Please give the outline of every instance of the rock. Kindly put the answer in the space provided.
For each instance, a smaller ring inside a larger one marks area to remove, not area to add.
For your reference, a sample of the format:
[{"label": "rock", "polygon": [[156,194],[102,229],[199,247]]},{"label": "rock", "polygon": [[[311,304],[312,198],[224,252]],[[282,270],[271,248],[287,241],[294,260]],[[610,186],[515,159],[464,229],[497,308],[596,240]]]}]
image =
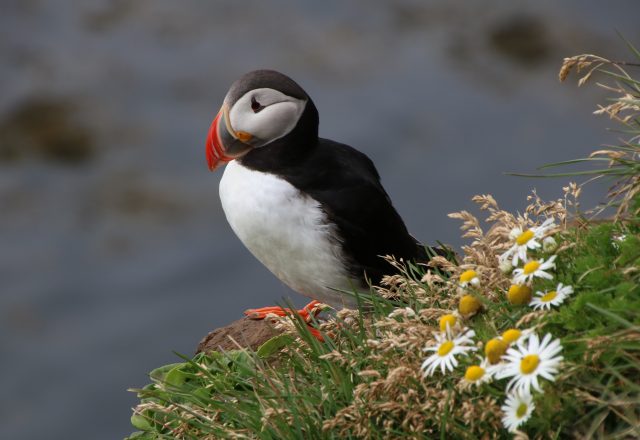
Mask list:
[{"label": "rock", "polygon": [[548,40],[547,30],[543,22],[535,17],[525,16],[516,16],[505,22],[500,23],[490,32],[489,40],[494,50],[503,56],[526,67],[537,66],[550,58],[552,50],[551,46]]},{"label": "rock", "polygon": [[268,340],[279,333],[268,320],[254,320],[244,317],[224,327],[219,328],[211,332],[200,341],[197,348],[196,353],[218,351],[226,351],[238,349],[238,345],[243,348],[247,348],[255,350],[261,345]]},{"label": "rock", "polygon": [[33,97],[22,102],[0,121],[0,161],[6,162],[18,159],[27,154],[34,154],[50,161],[73,165],[82,163],[90,159],[94,152],[94,145],[92,136],[89,130],[77,117],[77,110],[72,102],[61,98],[45,97]]}]

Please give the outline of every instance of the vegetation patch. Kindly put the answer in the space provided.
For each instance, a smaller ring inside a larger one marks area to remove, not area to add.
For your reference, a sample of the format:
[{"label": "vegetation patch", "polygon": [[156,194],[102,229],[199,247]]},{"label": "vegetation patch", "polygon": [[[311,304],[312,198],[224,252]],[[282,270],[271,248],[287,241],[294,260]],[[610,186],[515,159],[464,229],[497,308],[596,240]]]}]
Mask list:
[{"label": "vegetation patch", "polygon": [[[567,58],[560,73],[563,81],[571,71],[587,72],[580,80],[581,86],[596,74],[611,81],[604,86],[616,94],[611,103],[597,110],[621,122],[630,136],[622,145],[594,152],[589,158],[553,165],[596,164],[602,167],[558,175],[586,175],[613,179],[609,202],[591,212],[578,211],[581,186],[570,182],[559,200],[543,201],[533,192],[522,215],[504,211],[490,194],[473,197],[484,219],[463,210],[450,216],[462,222],[463,236],[470,240],[459,259],[436,256],[426,265],[391,260],[400,273],[386,277],[366,295],[359,295],[359,310],[340,310],[313,325],[325,339],[320,343],[299,316],[272,318],[282,332],[257,349],[206,353],[154,370],[150,375],[152,383],[137,391],[141,403],[133,410],[132,423],[138,430],[129,439],[298,438],[471,438],[615,438],[640,438],[640,83],[623,69],[633,66],[589,55]],[[606,208],[616,209],[614,220],[596,221],[592,217]]]}]

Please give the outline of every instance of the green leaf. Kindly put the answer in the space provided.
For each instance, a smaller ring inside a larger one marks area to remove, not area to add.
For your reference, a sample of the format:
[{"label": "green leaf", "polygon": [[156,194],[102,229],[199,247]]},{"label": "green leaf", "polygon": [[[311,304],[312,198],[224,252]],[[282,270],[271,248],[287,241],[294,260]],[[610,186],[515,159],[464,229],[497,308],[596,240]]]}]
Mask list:
[{"label": "green leaf", "polygon": [[170,386],[179,387],[185,383],[188,376],[182,369],[185,364],[180,364],[169,371],[164,378],[164,382]]},{"label": "green leaf", "polygon": [[624,170],[613,168],[608,168],[604,169],[599,169],[564,173],[542,174],[534,174],[520,173],[510,172],[504,173],[507,175],[522,177],[542,178],[561,177],[583,176],[594,175],[625,175],[629,173]]},{"label": "green leaf", "polygon": [[616,30],[617,35],[624,41],[627,46],[636,57],[640,60],[640,51],[629,41],[618,31]]},{"label": "green leaf", "polygon": [[144,416],[139,414],[133,414],[131,417],[131,424],[136,428],[142,431],[151,431],[153,428],[147,417]]},{"label": "green leaf", "polygon": [[623,327],[632,329],[636,330],[640,328],[632,323],[616,314],[604,309],[597,306],[591,303],[587,303],[586,306],[608,317],[622,325]]},{"label": "green leaf", "polygon": [[152,435],[147,432],[137,431],[133,433],[130,436],[125,438],[125,440],[154,440],[158,437]]},{"label": "green leaf", "polygon": [[612,159],[601,157],[592,157],[588,158],[582,158],[570,160],[551,163],[543,165],[536,169],[543,169],[550,168],[579,163],[597,161],[603,161],[607,162]]},{"label": "green leaf", "polygon": [[164,382],[166,375],[175,367],[184,365],[184,363],[171,363],[173,364],[168,364],[157,368],[151,371],[149,375],[152,380],[159,382]]},{"label": "green leaf", "polygon": [[262,344],[257,350],[257,354],[260,358],[265,359],[269,357],[275,353],[279,351],[279,349],[293,342],[293,337],[289,335],[285,334],[281,334],[273,337]]}]

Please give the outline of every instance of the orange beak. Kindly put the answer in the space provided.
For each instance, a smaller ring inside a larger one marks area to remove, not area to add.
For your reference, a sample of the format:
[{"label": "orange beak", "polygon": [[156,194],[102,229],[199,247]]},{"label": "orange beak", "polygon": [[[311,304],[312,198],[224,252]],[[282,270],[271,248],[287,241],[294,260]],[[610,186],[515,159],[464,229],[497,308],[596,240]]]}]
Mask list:
[{"label": "orange beak", "polygon": [[240,157],[249,152],[253,147],[245,142],[250,142],[253,138],[251,134],[243,132],[235,132],[230,124],[227,105],[224,104],[214,119],[209,129],[206,144],[206,156],[209,169],[213,171],[221,165]]},{"label": "orange beak", "polygon": [[208,166],[211,171],[215,170],[222,163],[229,162],[232,158],[227,157],[224,153],[217,131],[218,123],[223,110],[220,110],[214,119],[209,129],[206,144],[206,155]]}]

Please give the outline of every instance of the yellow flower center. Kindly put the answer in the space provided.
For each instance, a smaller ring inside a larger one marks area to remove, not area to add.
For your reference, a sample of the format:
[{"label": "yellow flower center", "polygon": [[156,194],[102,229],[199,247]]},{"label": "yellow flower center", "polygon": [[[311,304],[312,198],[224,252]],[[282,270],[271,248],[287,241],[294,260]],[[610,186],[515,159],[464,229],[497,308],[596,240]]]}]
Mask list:
[{"label": "yellow flower center", "polygon": [[523,374],[530,374],[535,371],[539,364],[540,360],[539,356],[534,354],[530,354],[523,357],[520,364],[520,369]]},{"label": "yellow flower center", "polygon": [[447,314],[447,315],[442,316],[439,321],[440,330],[444,332],[445,330],[446,332],[447,323],[450,328],[454,326],[457,320],[455,316],[451,314]]},{"label": "yellow flower center", "polygon": [[527,403],[521,403],[518,407],[516,411],[516,415],[519,419],[520,418],[524,417],[526,413],[528,408],[526,404]]},{"label": "yellow flower center", "polygon": [[502,338],[507,344],[511,344],[518,340],[520,337],[522,333],[520,330],[516,329],[508,329],[502,334]]},{"label": "yellow flower center", "polygon": [[511,304],[516,305],[525,305],[529,303],[532,295],[532,291],[530,287],[525,285],[519,285],[513,284],[509,289],[507,293],[507,298]]},{"label": "yellow flower center", "polygon": [[520,246],[524,245],[530,241],[534,236],[534,232],[530,229],[528,230],[527,230],[521,234],[516,238],[516,243]]},{"label": "yellow flower center", "polygon": [[465,379],[470,382],[474,382],[482,378],[485,373],[485,371],[482,367],[476,365],[468,367],[465,373]]},{"label": "yellow flower center", "polygon": [[534,260],[529,262],[524,265],[523,270],[525,275],[529,275],[534,272],[540,267],[540,263],[538,261]]},{"label": "yellow flower center", "polygon": [[485,347],[485,354],[491,365],[497,364],[502,356],[506,351],[508,347],[507,343],[500,339],[496,338],[488,341]]},{"label": "yellow flower center", "polygon": [[557,292],[555,291],[550,291],[541,297],[540,300],[543,302],[549,302],[553,300],[557,296]]},{"label": "yellow flower center", "polygon": [[440,345],[438,349],[438,354],[441,358],[442,357],[446,356],[454,347],[454,342],[450,341],[446,341]]},{"label": "yellow flower center", "polygon": [[465,295],[460,299],[459,306],[459,312],[464,316],[466,316],[476,312],[480,309],[481,305],[480,301],[476,297],[472,295]]},{"label": "yellow flower center", "polygon": [[473,270],[467,270],[460,275],[460,282],[465,283],[466,281],[466,283],[470,282],[473,278],[477,277],[477,272]]}]

